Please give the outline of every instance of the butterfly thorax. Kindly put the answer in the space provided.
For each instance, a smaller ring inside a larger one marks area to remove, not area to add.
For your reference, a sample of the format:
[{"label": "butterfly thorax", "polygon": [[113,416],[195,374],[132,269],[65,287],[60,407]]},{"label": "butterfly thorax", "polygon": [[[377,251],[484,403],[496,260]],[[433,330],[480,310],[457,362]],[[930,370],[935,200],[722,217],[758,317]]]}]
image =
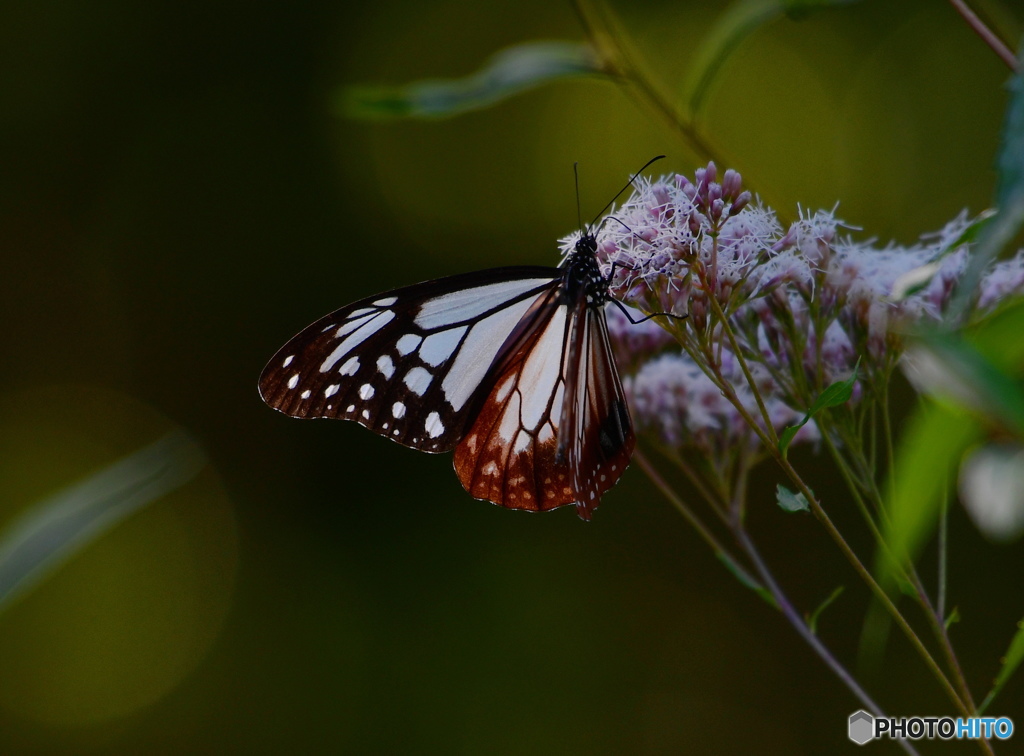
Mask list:
[{"label": "butterfly thorax", "polygon": [[563,264],[565,284],[563,290],[563,295],[567,303],[575,303],[585,298],[587,306],[601,308],[609,300],[608,283],[601,272],[596,254],[597,248],[596,238],[592,234],[584,233],[576,243],[574,251],[568,256]]}]

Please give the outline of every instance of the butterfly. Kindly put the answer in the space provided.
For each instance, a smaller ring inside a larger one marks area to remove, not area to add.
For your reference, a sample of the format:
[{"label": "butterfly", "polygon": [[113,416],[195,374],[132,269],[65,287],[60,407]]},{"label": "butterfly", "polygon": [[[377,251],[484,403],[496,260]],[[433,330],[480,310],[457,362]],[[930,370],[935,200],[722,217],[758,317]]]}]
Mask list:
[{"label": "butterfly", "polygon": [[346,418],[403,445],[431,453],[454,451],[454,466],[460,482],[473,497],[513,509],[543,511],[571,504],[585,521],[628,466],[636,440],[621,380],[612,353],[604,308],[612,300],[608,291],[613,273],[602,276],[592,224],[586,228],[559,267],[522,266],[497,268],[447,277],[381,293],[346,306],[314,322],[286,343],[265,367],[259,382],[260,397],[271,407],[295,418]]}]

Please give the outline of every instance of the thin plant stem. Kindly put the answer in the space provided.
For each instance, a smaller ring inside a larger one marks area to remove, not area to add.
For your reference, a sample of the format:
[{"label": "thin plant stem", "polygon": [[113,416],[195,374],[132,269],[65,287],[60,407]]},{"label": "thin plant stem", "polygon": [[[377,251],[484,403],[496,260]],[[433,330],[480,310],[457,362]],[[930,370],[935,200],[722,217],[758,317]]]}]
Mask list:
[{"label": "thin plant stem", "polygon": [[719,320],[723,329],[729,340],[730,344],[757,404],[765,424],[766,435],[771,445],[777,448],[778,440],[771,419],[760,392],[757,387],[731,327],[728,322],[725,315],[712,291],[708,291],[708,301]]},{"label": "thin plant stem", "polygon": [[[886,717],[881,709],[817,636],[810,629],[801,615],[793,606],[776,581],[744,528],[738,525],[733,532],[740,546],[750,560],[762,581],[774,598],[784,616],[804,640],[863,705],[867,709],[876,717]],[[905,740],[897,741],[905,752],[912,754],[917,753],[911,744]]]},{"label": "thin plant stem", "polygon": [[674,452],[667,452],[663,450],[663,454],[667,458],[681,470],[690,483],[707,503],[712,511],[724,525],[728,525],[728,517],[720,503],[721,495],[714,494],[708,485],[694,469],[678,454]]},{"label": "thin plant stem", "polygon": [[945,625],[946,609],[947,575],[948,559],[948,499],[944,492],[940,504],[940,513],[938,529],[938,565],[937,588],[936,610]]},{"label": "thin plant stem", "polygon": [[970,712],[941,668],[902,614],[857,556],[800,476],[785,457],[778,454],[776,460],[807,500],[813,512],[858,574],[903,632],[958,710],[965,716],[971,716]]},{"label": "thin plant stem", "polygon": [[961,695],[971,712],[972,716],[976,713],[976,707],[960,665],[954,651],[945,626],[944,619],[931,603],[918,576],[914,573],[909,577],[917,592],[921,603],[925,610],[927,619],[944,654],[948,665]]},{"label": "thin plant stem", "polygon": [[964,0],[950,0],[951,4],[970,27],[996,54],[1012,71],[1016,72],[1018,64],[1016,57],[1011,49],[998,37],[994,31],[987,26],[969,6]]},{"label": "thin plant stem", "polygon": [[716,536],[710,531],[693,511],[675,492],[641,451],[635,449],[633,458],[659,490],[697,532],[718,558],[728,563],[730,567],[740,579],[757,588],[763,588],[757,578],[750,574],[722,544]]},{"label": "thin plant stem", "polygon": [[628,91],[643,104],[649,107],[674,130],[679,132],[695,153],[725,165],[724,155],[711,145],[690,120],[683,117],[664,95],[652,84],[649,78],[640,74],[631,60],[619,38],[609,27],[606,17],[611,15],[611,11],[604,7],[600,12],[592,0],[574,0],[574,5],[586,35],[598,53],[609,74],[618,77],[628,85]]}]

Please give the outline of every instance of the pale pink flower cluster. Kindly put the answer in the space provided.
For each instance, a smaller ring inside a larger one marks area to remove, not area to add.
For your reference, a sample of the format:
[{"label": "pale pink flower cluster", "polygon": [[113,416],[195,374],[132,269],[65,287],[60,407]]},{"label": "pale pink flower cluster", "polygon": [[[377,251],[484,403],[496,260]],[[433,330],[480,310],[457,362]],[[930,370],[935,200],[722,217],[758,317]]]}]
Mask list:
[{"label": "pale pink flower cluster", "polygon": [[[878,246],[852,240],[832,211],[801,212],[797,220],[784,229],[773,211],[752,200],[736,171],[726,171],[720,181],[714,163],[697,170],[693,179],[675,174],[653,180],[637,179],[634,194],[599,226],[597,251],[606,275],[615,267],[611,290],[614,297],[643,311],[686,315],[675,332],[680,342],[650,322],[635,327],[610,307],[609,321],[617,356],[639,425],[655,429],[664,441],[674,446],[694,445],[702,449],[754,442],[739,414],[709,377],[709,364],[698,364],[709,353],[744,405],[753,409],[753,397],[715,312],[724,313],[777,430],[801,418],[807,405],[807,386],[820,388],[849,377],[860,357],[860,381],[855,398],[870,387],[872,376],[885,376],[902,351],[902,334],[917,323],[942,317],[966,264],[969,245],[962,241],[972,222],[965,212],[914,246]],[[975,306],[987,310],[1010,296],[1024,293],[1024,252],[993,266],[982,280]],[[809,423],[796,440],[814,441],[818,431]],[[578,235],[561,240],[565,251],[572,250]]]}]

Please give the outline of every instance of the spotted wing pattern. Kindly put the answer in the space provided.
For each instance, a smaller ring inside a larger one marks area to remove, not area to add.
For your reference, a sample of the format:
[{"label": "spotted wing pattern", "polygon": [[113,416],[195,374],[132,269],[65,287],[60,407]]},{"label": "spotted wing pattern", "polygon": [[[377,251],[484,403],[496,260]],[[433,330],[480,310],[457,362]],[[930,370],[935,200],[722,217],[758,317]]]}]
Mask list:
[{"label": "spotted wing pattern", "polygon": [[454,467],[464,487],[472,496],[515,509],[546,510],[575,502],[579,516],[589,520],[603,493],[616,483],[629,462],[635,439],[619,378],[611,354],[604,311],[581,300],[573,306],[552,305],[537,316],[527,334],[509,352],[462,442],[455,449]]},{"label": "spotted wing pattern", "polygon": [[525,266],[488,270],[436,280],[376,295],[342,308],[306,328],[281,348],[264,370],[258,386],[265,403],[287,415],[304,418],[338,418],[352,420],[398,443],[428,452],[450,451],[463,437],[477,405],[480,386],[491,377],[492,368],[524,335],[536,316],[539,303],[550,300],[562,277],[561,269]]}]

